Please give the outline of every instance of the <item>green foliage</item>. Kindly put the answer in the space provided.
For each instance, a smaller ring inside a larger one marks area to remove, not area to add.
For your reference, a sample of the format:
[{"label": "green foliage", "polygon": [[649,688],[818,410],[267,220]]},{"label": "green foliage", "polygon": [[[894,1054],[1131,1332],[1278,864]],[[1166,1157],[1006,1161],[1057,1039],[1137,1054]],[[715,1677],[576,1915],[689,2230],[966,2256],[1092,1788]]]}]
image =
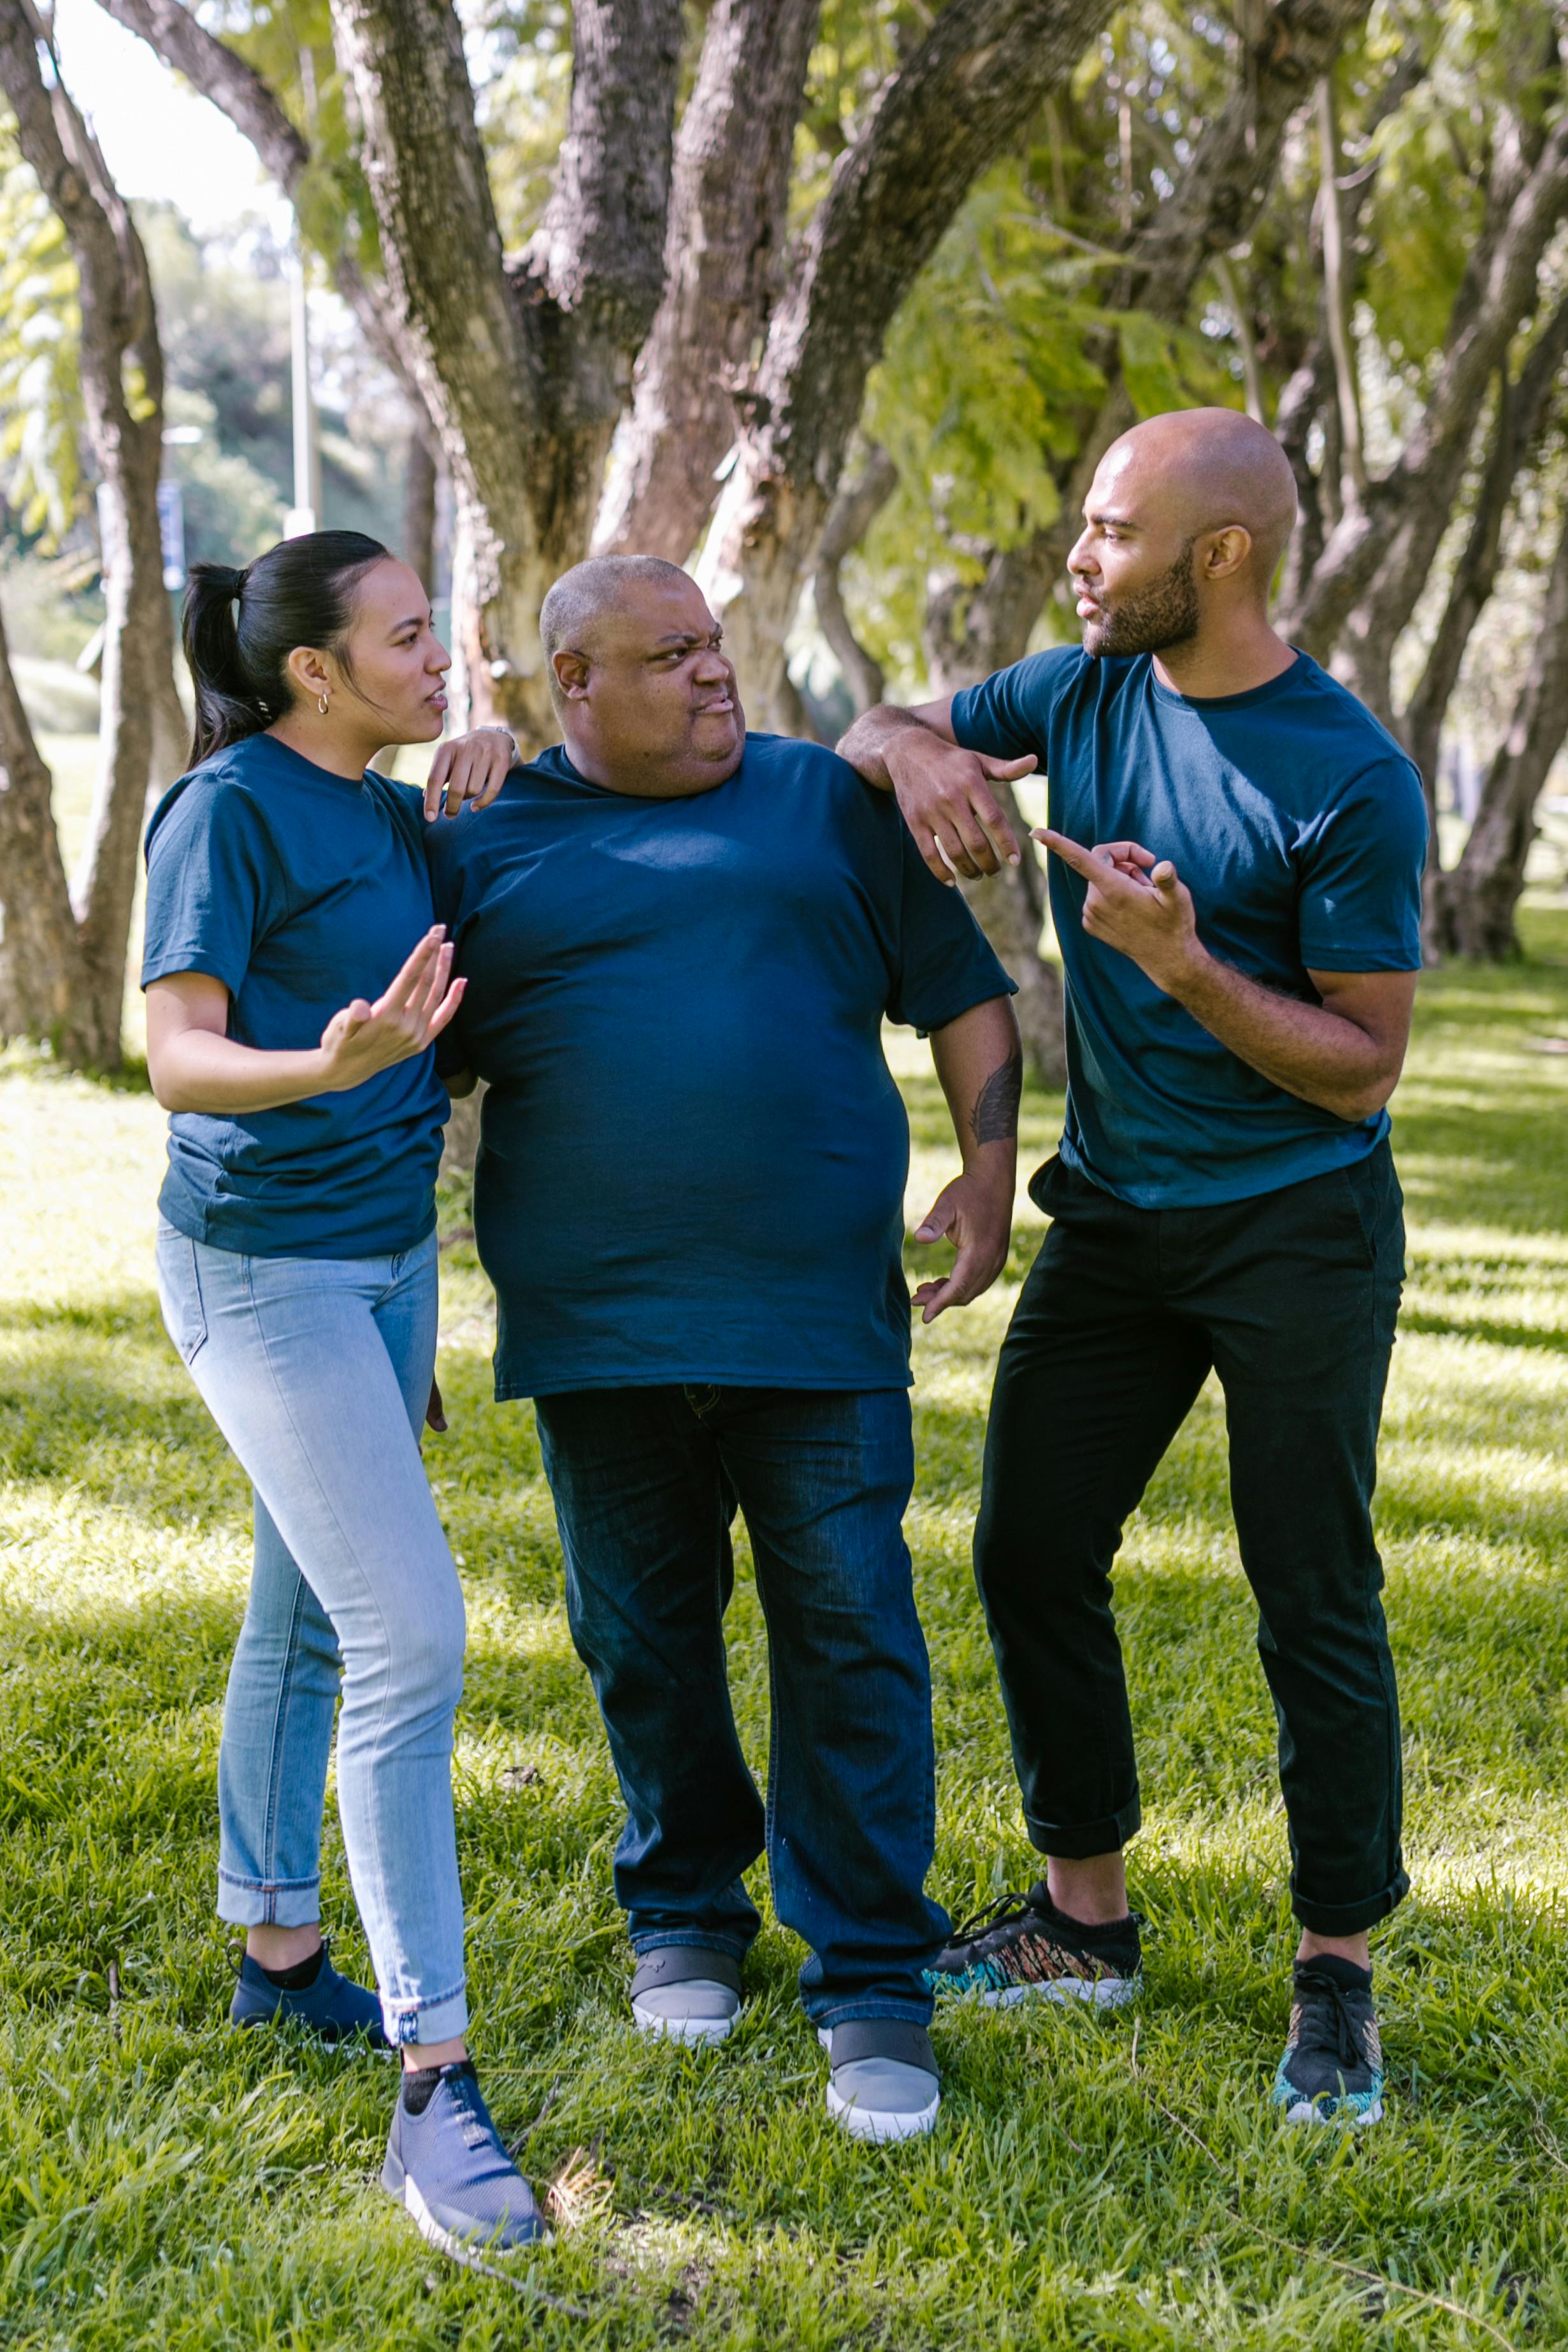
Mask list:
[{"label": "green foliage", "polygon": [[0,486],[25,534],[51,550],[58,545],[81,509],[83,494],[78,448],[83,423],[77,354],[80,326],[77,272],[65,233],[16,148],[13,126],[0,122]]},{"label": "green foliage", "polygon": [[[1263,2103],[1284,2030],[1291,1929],[1271,1717],[1228,1511],[1223,1407],[1207,1391],[1131,1524],[1115,1581],[1142,1751],[1146,1825],[1131,1855],[1134,1898],[1150,1917],[1148,1991],[1135,2015],[966,2011],[938,2024],[946,2105],[930,2142],[882,2151],[845,2142],[822,2113],[823,2062],[793,1998],[800,1948],[768,1914],[737,2035],[706,2058],[647,2044],[624,2021],[628,1958],[609,1883],[620,1806],[601,1729],[565,1627],[558,1544],[528,1412],[488,1402],[488,1298],[455,1198],[444,1213],[443,1381],[454,1426],[427,1459],[465,1583],[472,1636],[455,1764],[478,2051],[495,2111],[540,2188],[558,2183],[556,2240],[524,2276],[587,2311],[580,2321],[433,2256],[374,2185],[392,2089],[387,2069],[225,2029],[225,1937],[211,1918],[218,1716],[247,1574],[249,1493],[158,1326],[146,1215],[163,1153],[156,1105],[15,1061],[0,1076],[0,1667],[7,1715],[0,1790],[0,2338],[10,2351],[501,2352],[641,2352],[678,2341],[700,2352],[1464,2352],[1568,2337],[1568,1974],[1561,1892],[1568,1868],[1567,1255],[1561,1172],[1568,1062],[1531,1049],[1568,1024],[1568,918],[1526,919],[1535,960],[1511,971],[1426,974],[1396,1136],[1412,1216],[1411,1281],[1388,1406],[1378,1513],[1403,1700],[1413,1898],[1377,1936],[1390,2119],[1367,2137],[1281,2131]],[[958,1907],[1032,1876],[967,1550],[991,1363],[1040,1221],[1021,1208],[1012,1265],[990,1297],[918,1335],[918,1487],[907,1525],[935,1671],[939,1763],[937,1893]],[[760,1771],[768,1722],[765,1634],[743,1546],[728,1639],[741,1738]],[[953,1161],[924,1049],[900,1050],[923,1209]],[[344,1964],[365,1968],[334,1829],[326,1897]],[[1026,1153],[1049,1149],[1061,1104],[1027,1097]]]}]

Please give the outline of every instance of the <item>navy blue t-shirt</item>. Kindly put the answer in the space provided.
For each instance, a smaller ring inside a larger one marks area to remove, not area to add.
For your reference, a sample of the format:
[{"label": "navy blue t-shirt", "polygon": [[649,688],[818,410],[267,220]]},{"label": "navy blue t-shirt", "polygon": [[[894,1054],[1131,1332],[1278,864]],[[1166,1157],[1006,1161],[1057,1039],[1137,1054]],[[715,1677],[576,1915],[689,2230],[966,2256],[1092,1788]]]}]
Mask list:
[{"label": "navy blue t-shirt", "polygon": [[[334,775],[263,732],[214,755],[171,787],[148,828],[145,945],[141,985],[186,971],[210,974],[229,990],[228,1035],[251,1047],[277,1050],[315,1048],[329,1018],[355,997],[379,997],[434,921],[419,795],[370,771],[361,782]],[[262,1111],[219,1116],[172,1114],[161,1209],[171,1223],[192,1238],[248,1255],[345,1259],[382,1256],[408,1249],[429,1234],[448,1099],[430,1050],[389,1067],[356,1087]]]},{"label": "navy blue t-shirt", "polygon": [[[1418,970],[1427,820],[1418,774],[1405,752],[1354,698],[1305,655],[1278,678],[1241,694],[1191,701],[1159,683],[1150,656],[1109,659],[1062,647],[1031,656],[953,698],[952,730],[964,747],[1011,758],[1034,751],[1048,779],[1051,825],[1086,847],[1127,837],[1172,862],[1194,898],[1199,937],[1212,952],[1270,988],[1315,1003],[1309,970],[1361,972]],[[1261,1194],[1359,1160],[1389,1132],[1387,1111],[1354,1124],[1289,1094],[1244,1063],[1120,951],[1082,931],[1085,882],[1056,858],[1050,859],[1050,902],[1066,979],[1069,1101],[1061,1157],[1105,1190],[1140,1207],[1195,1207]]]},{"label": "navy blue t-shirt", "polygon": [[879,1040],[883,1016],[935,1029],[1011,986],[961,898],[935,881],[918,859],[894,803],[823,748],[749,734],[740,769],[724,784],[695,797],[659,801],[617,794],[583,780],[559,748],[512,773],[493,807],[427,832],[437,912],[450,923],[467,993],[441,1055],[488,1080],[474,1198],[477,1249],[498,1295],[497,1397],[685,1381],[826,1389],[888,1388],[908,1384],[909,1304],[901,1259],[909,1129]]}]

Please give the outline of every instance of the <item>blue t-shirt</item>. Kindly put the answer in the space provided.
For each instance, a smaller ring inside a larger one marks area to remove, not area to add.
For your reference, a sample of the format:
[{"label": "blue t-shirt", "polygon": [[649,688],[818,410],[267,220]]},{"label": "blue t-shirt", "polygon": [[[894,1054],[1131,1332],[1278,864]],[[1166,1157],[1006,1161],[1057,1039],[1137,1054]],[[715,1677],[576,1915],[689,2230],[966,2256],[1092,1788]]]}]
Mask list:
[{"label": "blue t-shirt", "polygon": [[[377,998],[434,921],[419,795],[370,771],[361,782],[336,776],[263,732],[214,755],[170,788],[149,826],[143,987],[176,973],[204,972],[229,990],[228,1035],[250,1047],[277,1050],[316,1047],[330,1017],[356,997]],[[262,1111],[228,1115],[173,1114],[160,1207],[171,1223],[192,1238],[244,1255],[357,1260],[408,1250],[429,1233],[448,1100],[430,1051],[396,1064],[356,1087]]]},{"label": "blue t-shirt", "polygon": [[[1172,862],[1194,898],[1200,939],[1212,952],[1271,989],[1315,1003],[1309,970],[1363,972],[1420,968],[1420,895],[1427,825],[1418,772],[1399,746],[1354,698],[1305,655],[1276,679],[1238,695],[1191,701],[1159,683],[1150,656],[1109,659],[1062,647],[1031,656],[953,698],[952,726],[960,745],[1007,758],[1034,751],[1048,779],[1051,825],[1086,847],[1127,837]],[[1139,1207],[1195,1207],[1261,1194],[1359,1160],[1389,1132],[1387,1111],[1354,1124],[1288,1093],[1244,1063],[1120,951],[1082,931],[1086,883],[1052,856],[1048,888],[1066,980],[1069,1099],[1061,1157],[1103,1188]]]},{"label": "blue t-shirt", "polygon": [[823,748],[749,734],[740,769],[726,783],[695,797],[660,801],[618,794],[584,781],[559,748],[511,774],[494,806],[426,833],[437,911],[450,924],[468,992],[441,1055],[488,1080],[474,1198],[477,1251],[498,1293],[497,1397],[681,1381],[820,1389],[880,1389],[908,1384],[909,1302],[901,1260],[909,1129],[879,1040],[882,1017],[936,1028],[1011,986],[963,902],[922,866],[893,803]]}]

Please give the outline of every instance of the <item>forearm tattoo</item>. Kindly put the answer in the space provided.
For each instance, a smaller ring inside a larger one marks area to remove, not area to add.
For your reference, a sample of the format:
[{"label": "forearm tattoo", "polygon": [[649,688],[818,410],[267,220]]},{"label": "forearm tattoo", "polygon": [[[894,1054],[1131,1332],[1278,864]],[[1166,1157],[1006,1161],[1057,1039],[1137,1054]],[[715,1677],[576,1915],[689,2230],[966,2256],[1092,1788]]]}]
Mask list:
[{"label": "forearm tattoo", "polygon": [[976,1142],[982,1145],[1016,1137],[1023,1079],[1022,1052],[1016,1048],[986,1081],[977,1097],[970,1118]]}]

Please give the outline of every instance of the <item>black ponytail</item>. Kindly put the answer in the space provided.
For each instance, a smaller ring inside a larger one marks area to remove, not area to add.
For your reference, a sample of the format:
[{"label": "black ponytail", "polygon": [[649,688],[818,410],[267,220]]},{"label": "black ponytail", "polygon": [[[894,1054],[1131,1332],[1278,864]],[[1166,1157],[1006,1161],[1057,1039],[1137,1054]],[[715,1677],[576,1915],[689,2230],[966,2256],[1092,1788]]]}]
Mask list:
[{"label": "black ponytail", "polygon": [[274,723],[295,697],[286,668],[289,655],[299,646],[331,652],[339,656],[351,625],[355,590],[362,574],[389,554],[385,546],[362,533],[338,530],[311,533],[279,542],[241,571],[214,563],[193,565],[183,609],[183,642],[196,696],[192,764]]}]

